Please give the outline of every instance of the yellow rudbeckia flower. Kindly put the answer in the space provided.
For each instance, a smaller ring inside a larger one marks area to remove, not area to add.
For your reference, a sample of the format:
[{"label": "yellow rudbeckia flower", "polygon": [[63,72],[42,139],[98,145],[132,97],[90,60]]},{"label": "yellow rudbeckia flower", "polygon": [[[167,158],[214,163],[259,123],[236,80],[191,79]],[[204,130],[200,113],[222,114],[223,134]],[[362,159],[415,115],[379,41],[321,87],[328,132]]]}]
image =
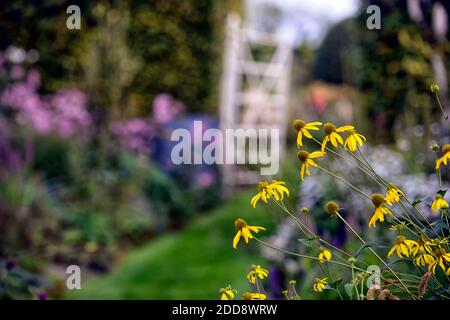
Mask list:
[{"label": "yellow rudbeckia flower", "polygon": [[379,194],[373,194],[372,197],[372,202],[375,208],[375,211],[372,217],[369,222],[369,228],[373,226],[374,227],[376,227],[376,221],[378,221],[383,222],[385,218],[383,217],[386,215],[391,215],[391,211],[385,206],[385,199],[383,195]]},{"label": "yellow rudbeckia flower", "polygon": [[313,286],[313,290],[316,292],[322,292],[326,287],[328,285],[327,278],[319,279],[321,278],[316,278],[314,283]]},{"label": "yellow rudbeckia flower", "polygon": [[247,279],[248,279],[250,283],[254,284],[256,283],[256,279],[257,277],[262,280],[268,276],[269,272],[268,270],[263,268],[259,265],[252,265],[250,270],[248,274],[247,275]]},{"label": "yellow rudbeckia flower", "polygon": [[439,169],[442,164],[447,165],[448,161],[450,158],[450,144],[445,144],[442,148],[442,156],[436,162],[436,170]]},{"label": "yellow rudbeckia flower", "polygon": [[412,247],[411,249],[411,253],[413,257],[423,252],[423,253],[427,253],[432,254],[432,243],[426,239],[422,236],[417,242],[417,246]]},{"label": "yellow rudbeckia flower", "polygon": [[404,196],[403,192],[395,186],[391,185],[388,188],[387,193],[385,198],[385,202],[390,206],[392,206],[394,202],[395,203],[400,201],[400,198]]},{"label": "yellow rudbeckia flower", "polygon": [[332,145],[337,148],[339,144],[343,145],[344,143],[343,138],[338,134],[349,130],[354,130],[354,127],[349,125],[347,126],[343,126],[338,128],[333,124],[329,122],[325,124],[323,128],[326,134],[326,135],[322,143],[321,151],[324,152],[325,149],[328,142],[331,142]]},{"label": "yellow rudbeckia flower", "polygon": [[234,300],[237,292],[236,290],[232,289],[230,285],[225,288],[221,288],[220,291],[220,300]]},{"label": "yellow rudbeckia flower", "polygon": [[427,252],[421,251],[416,256],[414,260],[414,264],[415,264],[418,266],[424,267],[428,266],[428,267],[433,264],[434,264],[435,260],[433,256]]},{"label": "yellow rudbeckia flower", "polygon": [[267,300],[267,298],[266,294],[260,293],[253,293],[245,292],[243,295],[243,300]]},{"label": "yellow rudbeckia flower", "polygon": [[395,251],[398,256],[401,260],[402,259],[404,255],[406,257],[410,257],[412,249],[414,248],[418,246],[417,242],[412,240],[408,240],[403,236],[399,235],[401,236],[397,236],[394,242],[394,246],[391,249],[388,254],[389,258]]},{"label": "yellow rudbeckia flower", "polygon": [[433,262],[429,264],[428,271],[431,271],[434,275],[435,273],[436,267],[439,265],[444,272],[446,272],[446,270],[444,262],[449,263],[450,261],[450,253],[448,253],[442,248],[437,248],[433,253],[434,258]]},{"label": "yellow rudbeckia flower", "polygon": [[265,228],[258,226],[249,226],[244,219],[236,219],[235,222],[235,227],[237,232],[233,240],[233,248],[236,249],[241,236],[243,237],[246,243],[248,243],[249,239],[250,239],[254,238],[251,232],[257,233],[261,230],[265,230]]},{"label": "yellow rudbeckia flower", "polygon": [[328,250],[324,248],[321,247],[319,250],[320,251],[319,254],[318,259],[319,257],[319,262],[322,263],[325,261],[329,261],[332,257],[332,253]]},{"label": "yellow rudbeckia flower", "polygon": [[366,140],[366,138],[362,135],[358,133],[353,129],[349,129],[351,130],[347,130],[347,137],[344,144],[344,147],[349,149],[350,151],[355,152],[357,148],[358,144],[361,148]]},{"label": "yellow rudbeckia flower", "polygon": [[297,145],[298,147],[303,146],[302,138],[304,136],[311,139],[313,138],[309,131],[310,130],[316,131],[320,129],[317,127],[322,125],[322,123],[320,122],[314,122],[306,123],[302,120],[294,120],[293,124],[295,128],[298,132],[297,139]]},{"label": "yellow rudbeckia flower", "polygon": [[300,171],[301,180],[305,179],[304,178],[304,174],[310,175],[309,166],[318,167],[317,163],[313,160],[311,159],[322,157],[326,154],[323,152],[317,151],[310,153],[307,152],[307,151],[301,150],[298,153],[298,157],[301,163],[302,163]]},{"label": "yellow rudbeckia flower", "polygon": [[449,203],[445,200],[441,194],[437,194],[436,197],[431,206],[431,210],[434,212],[439,211],[442,209],[448,209],[449,207]]},{"label": "yellow rudbeckia flower", "polygon": [[277,201],[283,200],[285,194],[289,197],[289,190],[285,186],[285,182],[281,181],[273,180],[272,184],[267,182],[268,181],[263,181],[259,183],[257,188],[258,192],[251,200],[251,205],[255,208],[258,201],[261,199],[266,203],[272,196]]}]

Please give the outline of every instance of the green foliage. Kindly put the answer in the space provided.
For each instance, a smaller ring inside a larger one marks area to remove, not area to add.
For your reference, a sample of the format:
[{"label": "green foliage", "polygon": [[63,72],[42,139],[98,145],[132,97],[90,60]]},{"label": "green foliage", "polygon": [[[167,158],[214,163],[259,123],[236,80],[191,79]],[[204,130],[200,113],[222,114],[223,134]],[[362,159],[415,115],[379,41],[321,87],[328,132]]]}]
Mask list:
[{"label": "green foliage", "polygon": [[67,30],[66,25],[67,14],[65,8],[74,3],[64,0],[50,0],[37,6],[31,1],[15,1],[2,9],[0,16],[1,21],[0,32],[3,36],[0,41],[0,49],[3,50],[9,45],[21,46],[28,50],[34,48],[40,52],[40,65],[43,76],[44,90],[54,91],[70,83],[89,92],[95,105],[108,111],[113,118],[121,115],[144,114],[149,111],[149,106],[155,95],[162,92],[168,92],[186,103],[190,110],[197,111],[215,110],[217,104],[216,89],[221,61],[220,50],[223,39],[220,35],[226,14],[228,8],[239,8],[239,1],[231,0],[211,1],[207,0],[169,1],[165,0],[145,1],[80,1],[76,3],[81,7],[82,30]]},{"label": "green foliage", "polygon": [[[245,193],[240,195],[221,208],[212,212],[207,216],[195,221],[181,233],[163,236],[150,244],[133,252],[109,275],[87,282],[79,292],[68,295],[68,298],[84,299],[213,299],[218,296],[218,290],[229,284],[238,290],[240,294],[251,289],[245,276],[250,264],[265,264],[253,251],[256,244],[252,243],[235,251],[230,244],[234,234],[233,220],[238,217],[242,217],[253,224],[271,227],[267,207],[259,206],[254,210],[249,203],[250,194]],[[242,253],[247,250],[247,254]]]},{"label": "green foliage", "polygon": [[382,6],[382,28],[378,30],[370,30],[365,27],[367,16],[363,11],[359,16],[358,23],[360,46],[359,87],[365,93],[367,116],[375,120],[377,125],[373,129],[377,138],[392,141],[394,132],[392,128],[396,120],[401,120],[404,127],[410,127],[419,122],[425,123],[425,128],[429,125],[432,103],[428,89],[434,81],[434,77],[431,62],[435,46],[429,38],[427,29],[421,28],[413,23],[408,16],[406,7],[392,1],[386,1],[386,6]]}]

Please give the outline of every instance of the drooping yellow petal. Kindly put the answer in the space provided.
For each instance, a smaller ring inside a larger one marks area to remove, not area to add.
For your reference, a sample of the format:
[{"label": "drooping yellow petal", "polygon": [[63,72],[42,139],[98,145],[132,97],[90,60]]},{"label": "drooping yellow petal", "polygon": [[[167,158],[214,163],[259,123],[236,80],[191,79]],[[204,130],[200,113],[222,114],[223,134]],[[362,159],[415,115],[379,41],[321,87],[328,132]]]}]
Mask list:
[{"label": "drooping yellow petal", "polygon": [[241,236],[241,232],[240,230],[238,231],[237,232],[233,240],[233,248],[236,249]]},{"label": "drooping yellow petal", "polygon": [[310,159],[312,159],[324,156],[327,153],[320,151],[317,151],[310,153],[308,157]]},{"label": "drooping yellow petal", "polygon": [[344,132],[350,130],[354,130],[354,126],[348,125],[347,126],[343,126],[338,128],[336,128],[336,132]]},{"label": "drooping yellow petal", "polygon": [[297,146],[303,146],[302,139],[302,130],[300,130],[298,131],[297,140]]}]

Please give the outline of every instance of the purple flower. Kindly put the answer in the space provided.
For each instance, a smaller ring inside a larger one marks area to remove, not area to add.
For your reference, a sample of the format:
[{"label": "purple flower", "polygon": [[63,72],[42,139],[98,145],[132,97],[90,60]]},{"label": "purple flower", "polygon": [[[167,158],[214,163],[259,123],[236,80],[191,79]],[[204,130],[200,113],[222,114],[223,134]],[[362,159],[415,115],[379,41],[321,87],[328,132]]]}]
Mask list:
[{"label": "purple flower", "polygon": [[171,121],[177,116],[181,115],[185,109],[185,105],[181,102],[175,99],[169,94],[160,94],[155,97],[153,104],[153,118],[155,122],[161,124],[165,124]]},{"label": "purple flower", "polygon": [[10,70],[10,77],[14,80],[20,80],[24,77],[25,73],[25,71],[22,65],[13,65]]},{"label": "purple flower", "polygon": [[206,188],[212,186],[216,179],[216,174],[213,172],[209,170],[207,171],[201,172],[197,177],[196,179],[197,185],[203,188]]}]

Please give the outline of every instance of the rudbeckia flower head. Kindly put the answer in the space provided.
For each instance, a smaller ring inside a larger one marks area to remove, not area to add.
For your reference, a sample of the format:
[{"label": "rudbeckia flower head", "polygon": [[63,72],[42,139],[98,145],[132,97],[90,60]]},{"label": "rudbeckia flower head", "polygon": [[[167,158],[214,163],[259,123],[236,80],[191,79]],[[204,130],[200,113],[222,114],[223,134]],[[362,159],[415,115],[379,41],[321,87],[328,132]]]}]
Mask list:
[{"label": "rudbeckia flower head", "polygon": [[333,124],[329,122],[325,124],[324,123],[323,129],[326,134],[322,143],[322,147],[321,150],[323,153],[325,149],[328,142],[331,142],[332,145],[337,148],[339,144],[342,145],[344,144],[343,138],[338,134],[349,130],[354,130],[354,126],[343,126],[338,128]]},{"label": "rudbeckia flower head", "polygon": [[436,170],[439,169],[442,164],[447,165],[450,158],[450,144],[445,144],[442,148],[442,156],[436,162]]},{"label": "rudbeckia flower head", "polygon": [[321,247],[320,249],[319,247],[319,254],[318,259],[319,257],[319,262],[322,263],[326,261],[329,261],[332,257],[332,253],[328,250],[326,249]]},{"label": "rudbeckia flower head", "polygon": [[345,140],[344,147],[349,149],[350,151],[355,152],[358,146],[358,144],[361,148],[366,140],[366,138],[362,135],[356,132],[357,131],[353,128],[346,131],[347,135],[346,142]]},{"label": "rudbeckia flower head", "polygon": [[372,217],[369,222],[369,228],[373,226],[374,228],[376,225],[376,221],[378,221],[383,222],[385,218],[383,217],[386,215],[390,215],[391,213],[389,209],[385,206],[385,198],[383,195],[379,194],[373,194],[371,198],[373,204],[375,208],[375,211]]},{"label": "rudbeckia flower head", "polygon": [[400,198],[404,196],[403,192],[400,189],[393,185],[389,185],[385,199],[385,201],[388,205],[392,206],[394,202],[395,203],[400,201]]},{"label": "rudbeckia flower head", "polygon": [[437,265],[438,266],[440,266],[443,271],[446,272],[445,263],[449,263],[450,261],[450,253],[447,253],[445,249],[443,248],[437,248],[433,253],[434,261],[430,263],[428,267],[430,269],[427,271],[431,271],[434,275],[435,273]]},{"label": "rudbeckia flower head", "polygon": [[258,226],[249,226],[245,220],[239,218],[235,220],[236,235],[235,236],[233,240],[233,248],[236,249],[239,241],[242,236],[247,244],[249,240],[250,239],[254,237],[252,233],[252,232],[257,233],[262,230],[265,230],[265,228]]},{"label": "rudbeckia flower head", "polygon": [[310,173],[309,166],[318,167],[317,163],[312,159],[322,157],[326,154],[323,152],[317,151],[310,153],[304,150],[299,150],[297,156],[298,154],[298,158],[302,164],[300,170],[300,176],[302,181],[304,178],[304,174],[310,175]]},{"label": "rudbeckia flower head", "polygon": [[230,285],[225,288],[221,288],[220,290],[219,297],[220,295],[220,300],[234,300],[237,292],[236,290],[232,289]]},{"label": "rudbeckia flower head", "polygon": [[322,292],[326,287],[328,285],[327,278],[319,279],[321,278],[316,278],[314,283],[313,286],[313,290],[316,292]]},{"label": "rudbeckia flower head", "polygon": [[309,131],[310,130],[316,131],[320,129],[317,127],[322,125],[322,123],[320,122],[316,122],[306,123],[302,120],[296,119],[293,123],[293,124],[295,128],[298,132],[297,139],[297,145],[298,147],[303,146],[303,140],[302,142],[303,136],[304,136],[311,139],[313,138]]},{"label": "rudbeckia flower head", "polygon": [[248,279],[250,283],[254,284],[256,283],[256,279],[257,277],[262,280],[263,279],[267,277],[269,273],[269,271],[263,268],[259,265],[252,265],[248,274],[247,275],[247,279]]},{"label": "rudbeckia flower head", "polygon": [[411,240],[407,240],[404,236],[401,235],[397,236],[394,242],[394,246],[391,249],[388,254],[388,258],[389,257],[395,252],[396,252],[399,258],[408,257],[410,256],[411,252],[411,251],[416,250],[417,245],[419,244],[415,241]]},{"label": "rudbeckia flower head", "polygon": [[273,180],[272,183],[266,182],[268,181],[263,181],[258,184],[257,189],[258,193],[251,199],[251,205],[255,208],[258,201],[262,199],[266,204],[269,199],[273,197],[277,201],[283,200],[285,195],[289,196],[289,190],[285,187],[285,182],[281,181]]},{"label": "rudbeckia flower head", "polygon": [[441,194],[437,194],[436,197],[431,206],[431,210],[434,212],[439,211],[443,209],[448,209],[449,207],[449,203],[445,200]]}]

